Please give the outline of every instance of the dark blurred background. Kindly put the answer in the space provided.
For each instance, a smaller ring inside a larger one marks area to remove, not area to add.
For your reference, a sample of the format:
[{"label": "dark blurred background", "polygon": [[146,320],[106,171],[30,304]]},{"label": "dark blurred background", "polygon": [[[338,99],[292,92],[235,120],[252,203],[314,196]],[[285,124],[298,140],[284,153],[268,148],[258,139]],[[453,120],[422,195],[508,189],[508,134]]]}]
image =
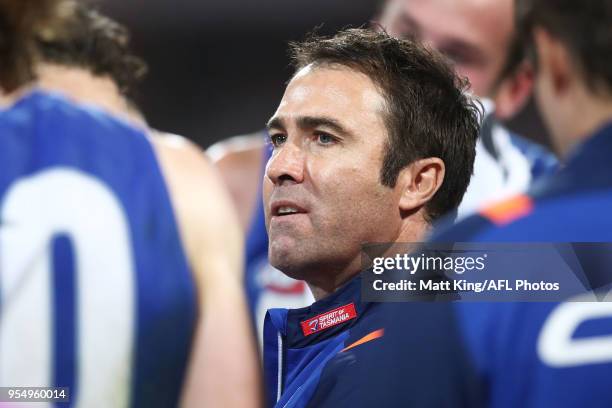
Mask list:
[{"label": "dark blurred background", "polygon": [[[292,40],[299,40],[316,26],[322,26],[319,32],[329,34],[343,27],[367,24],[378,10],[381,2],[376,0],[327,0],[293,1],[271,0],[259,1],[237,0],[99,0],[98,4],[102,11],[124,24],[131,30],[134,50],[148,62],[149,72],[137,95],[137,101],[152,126],[161,130],[182,134],[206,147],[219,140],[230,136],[259,130],[274,111],[282,95],[285,83],[292,73],[287,56],[287,43]],[[511,123],[511,127],[526,135],[544,135],[541,125],[530,107]]]}]

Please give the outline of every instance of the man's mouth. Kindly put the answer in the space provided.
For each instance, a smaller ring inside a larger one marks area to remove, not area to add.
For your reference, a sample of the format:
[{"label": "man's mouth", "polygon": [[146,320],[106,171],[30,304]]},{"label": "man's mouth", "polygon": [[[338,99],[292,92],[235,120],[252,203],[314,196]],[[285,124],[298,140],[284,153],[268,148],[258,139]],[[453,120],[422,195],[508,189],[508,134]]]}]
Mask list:
[{"label": "man's mouth", "polygon": [[272,204],[271,209],[271,215],[278,217],[288,216],[297,214],[306,213],[306,210],[299,206],[293,203],[285,202],[278,202]]},{"label": "man's mouth", "polygon": [[278,216],[282,216],[291,214],[295,214],[299,212],[296,208],[285,206],[278,208],[277,213]]}]

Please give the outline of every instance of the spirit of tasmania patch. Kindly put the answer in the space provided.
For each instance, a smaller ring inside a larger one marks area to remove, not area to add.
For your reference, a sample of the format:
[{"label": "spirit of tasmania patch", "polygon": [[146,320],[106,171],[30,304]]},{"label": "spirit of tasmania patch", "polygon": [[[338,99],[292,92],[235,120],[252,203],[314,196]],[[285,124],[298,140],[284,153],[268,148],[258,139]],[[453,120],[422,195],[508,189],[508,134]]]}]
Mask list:
[{"label": "spirit of tasmania patch", "polygon": [[357,314],[353,303],[348,304],[320,314],[300,323],[305,337],[315,333],[348,321],[357,317]]}]

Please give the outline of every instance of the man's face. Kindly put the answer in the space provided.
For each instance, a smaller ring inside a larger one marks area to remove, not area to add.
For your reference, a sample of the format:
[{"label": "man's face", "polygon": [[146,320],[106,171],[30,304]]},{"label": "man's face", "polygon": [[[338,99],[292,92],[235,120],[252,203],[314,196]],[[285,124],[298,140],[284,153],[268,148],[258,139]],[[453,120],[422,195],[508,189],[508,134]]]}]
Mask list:
[{"label": "man's face", "polygon": [[318,67],[306,66],[291,80],[279,106],[269,123],[269,132],[275,148],[267,167],[264,182],[264,202],[267,228],[269,235],[269,255],[270,263],[292,277],[310,280],[316,275],[359,269],[361,244],[365,242],[390,242],[396,238],[399,230],[398,204],[399,196],[396,190],[383,186],[380,182],[380,172],[388,132],[383,121],[384,99],[370,79],[365,75],[343,67]]},{"label": "man's face", "polygon": [[484,97],[495,97],[494,92],[505,63],[513,28],[513,9],[511,0],[389,0],[380,22],[390,35],[398,38],[412,36],[443,53],[453,61],[459,75],[469,78],[473,90],[476,95]]}]

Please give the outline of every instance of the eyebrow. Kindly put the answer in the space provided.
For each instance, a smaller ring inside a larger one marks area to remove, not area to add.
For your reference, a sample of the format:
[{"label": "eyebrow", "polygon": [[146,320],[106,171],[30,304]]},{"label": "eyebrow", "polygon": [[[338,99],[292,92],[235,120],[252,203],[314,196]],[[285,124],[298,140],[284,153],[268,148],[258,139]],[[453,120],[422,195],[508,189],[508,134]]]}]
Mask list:
[{"label": "eyebrow", "polygon": [[280,117],[274,116],[276,117],[273,117],[269,120],[268,121],[265,126],[267,130],[276,129],[285,130],[284,122]]},{"label": "eyebrow", "polygon": [[[343,126],[336,119],[324,116],[301,116],[296,119],[297,125],[300,129],[313,129],[319,127],[325,127],[338,134],[345,136],[350,136],[353,134]],[[266,126],[268,130],[277,129],[285,131],[286,129],[285,122],[282,117],[273,117],[268,122]]]}]

